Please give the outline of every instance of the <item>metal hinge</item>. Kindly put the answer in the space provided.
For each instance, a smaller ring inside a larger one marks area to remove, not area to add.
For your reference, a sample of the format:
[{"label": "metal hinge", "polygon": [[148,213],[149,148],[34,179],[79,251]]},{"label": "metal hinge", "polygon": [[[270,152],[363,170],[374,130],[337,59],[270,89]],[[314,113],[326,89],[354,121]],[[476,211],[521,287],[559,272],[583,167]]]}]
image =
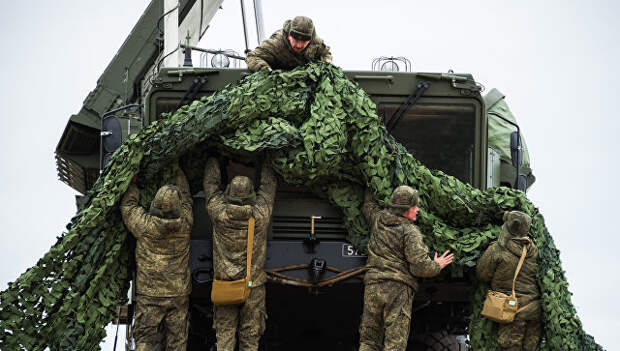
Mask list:
[{"label": "metal hinge", "polygon": [[476,93],[484,91],[484,86],[481,84],[465,76],[460,76],[456,74],[450,69],[447,74],[442,74],[442,78],[444,75],[446,78],[451,80],[452,87],[456,89],[460,89],[461,95],[471,95],[471,93]]},{"label": "metal hinge", "polygon": [[451,82],[451,86],[456,89],[459,89],[461,94],[467,96],[484,91],[485,87],[481,84],[466,76],[459,75],[454,73],[454,71],[450,69],[447,73],[442,73],[438,74],[432,73],[418,73],[419,78],[420,77],[438,80],[446,80]]}]

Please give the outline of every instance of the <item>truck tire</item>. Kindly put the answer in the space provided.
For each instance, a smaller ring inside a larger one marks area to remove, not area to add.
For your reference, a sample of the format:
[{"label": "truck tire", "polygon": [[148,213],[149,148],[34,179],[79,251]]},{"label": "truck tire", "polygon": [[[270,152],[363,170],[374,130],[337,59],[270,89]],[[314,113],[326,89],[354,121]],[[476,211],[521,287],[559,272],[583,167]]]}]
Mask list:
[{"label": "truck tire", "polygon": [[465,351],[469,349],[465,341],[465,337],[460,335],[451,335],[444,331],[415,336],[413,336],[413,345],[408,346],[407,351]]}]

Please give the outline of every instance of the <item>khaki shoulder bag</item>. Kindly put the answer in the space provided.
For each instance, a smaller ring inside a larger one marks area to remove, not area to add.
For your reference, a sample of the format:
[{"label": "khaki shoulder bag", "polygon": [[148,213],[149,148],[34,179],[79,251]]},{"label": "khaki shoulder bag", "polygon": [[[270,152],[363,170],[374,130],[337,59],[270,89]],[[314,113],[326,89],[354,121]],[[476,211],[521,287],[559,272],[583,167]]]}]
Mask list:
[{"label": "khaki shoulder bag", "polygon": [[255,223],[254,217],[250,217],[248,221],[248,235],[246,257],[246,277],[243,279],[232,281],[225,281],[214,279],[212,287],[211,298],[212,302],[216,305],[234,305],[242,303],[248,298],[254,282],[251,279],[251,265],[253,250],[254,229]]},{"label": "khaki shoulder bag", "polygon": [[512,285],[512,295],[507,295],[498,291],[489,290],[488,294],[484,303],[483,309],[481,313],[484,317],[499,323],[510,323],[514,320],[515,316],[518,311],[518,301],[516,297],[515,288],[516,280],[519,272],[523,264],[527,251],[526,245],[524,244],[522,254],[515,272]]}]

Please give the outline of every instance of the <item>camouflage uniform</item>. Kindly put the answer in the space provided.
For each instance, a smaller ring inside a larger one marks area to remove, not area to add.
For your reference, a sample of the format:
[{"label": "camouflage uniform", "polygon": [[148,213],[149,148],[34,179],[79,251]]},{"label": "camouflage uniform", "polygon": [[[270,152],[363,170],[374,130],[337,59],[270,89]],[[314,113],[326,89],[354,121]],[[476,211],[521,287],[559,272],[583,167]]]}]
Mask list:
[{"label": "camouflage uniform", "polygon": [[512,291],[512,283],[517,266],[522,253],[523,245],[527,246],[526,258],[518,275],[515,286],[515,290],[519,305],[519,310],[515,317],[515,322],[499,325],[498,334],[498,342],[502,350],[516,351],[521,350],[537,350],[542,331],[541,318],[540,292],[537,283],[537,263],[538,251],[536,246],[527,236],[531,223],[531,219],[527,214],[517,211],[505,212],[503,225],[497,242],[492,242],[477,263],[477,275],[479,280],[491,282],[491,289],[510,295]]},{"label": "camouflage uniform", "polygon": [[188,326],[187,318],[188,304],[188,296],[191,291],[191,279],[189,267],[189,248],[190,234],[193,222],[192,207],[192,200],[187,180],[180,170],[177,176],[178,187],[167,185],[159,189],[148,213],[139,204],[139,191],[136,185],[132,184],[124,196],[120,207],[124,223],[128,229],[138,240],[135,252],[137,268],[136,289],[137,295],[136,318],[134,333],[137,351],[154,350],[160,339],[157,333],[158,328],[162,322],[166,332],[167,351],[186,350]]},{"label": "camouflage uniform", "polygon": [[[331,54],[329,48],[316,34],[311,19],[306,17],[298,16],[292,20],[287,20],[284,24],[283,29],[277,31],[268,39],[262,42],[260,46],[247,54],[246,61],[248,68],[253,71],[258,71],[264,68],[279,69],[283,69],[288,70],[307,63],[321,60],[331,62]],[[310,40],[310,42],[304,50],[298,53],[293,50],[288,39],[289,32],[292,36]]]},{"label": "camouflage uniform", "polygon": [[368,270],[365,276],[364,310],[360,327],[360,351],[372,350],[377,351],[381,350],[383,345],[385,351],[406,350],[407,344],[413,298],[418,286],[417,277],[433,277],[439,274],[441,269],[439,264],[430,259],[427,248],[423,241],[422,235],[415,225],[401,214],[417,204],[418,192],[407,186],[401,186],[394,191],[386,208],[382,209],[373,201],[371,192],[367,191],[362,211],[369,224],[371,237],[368,246],[368,260],[366,266]]},{"label": "camouflage uniform", "polygon": [[204,182],[206,205],[213,226],[214,260],[215,279],[229,281],[243,279],[246,275],[246,257],[248,229],[248,220],[251,215],[255,218],[255,228],[251,270],[251,278],[255,279],[249,298],[243,304],[230,306],[214,306],[214,323],[219,351],[233,351],[235,346],[235,338],[237,330],[239,335],[239,351],[257,350],[259,340],[264,331],[266,322],[265,291],[264,284],[266,280],[263,270],[266,257],[266,234],[272,211],[276,188],[276,177],[266,161],[262,169],[260,190],[255,193],[250,178],[239,176],[235,177],[225,191],[220,190],[221,177],[219,164],[215,158],[209,158],[205,169]]}]

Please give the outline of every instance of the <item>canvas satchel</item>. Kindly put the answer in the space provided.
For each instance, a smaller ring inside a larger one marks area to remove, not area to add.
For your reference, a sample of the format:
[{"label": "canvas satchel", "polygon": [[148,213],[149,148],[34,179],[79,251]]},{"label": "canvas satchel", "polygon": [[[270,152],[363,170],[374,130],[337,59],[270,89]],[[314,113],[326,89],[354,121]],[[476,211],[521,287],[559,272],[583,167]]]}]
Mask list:
[{"label": "canvas satchel", "polygon": [[499,323],[510,323],[514,320],[515,316],[518,311],[518,301],[516,297],[515,288],[516,280],[519,272],[523,264],[527,251],[527,246],[524,244],[522,253],[514,275],[512,287],[512,295],[507,295],[499,291],[489,290],[488,294],[484,303],[483,309],[481,313],[484,317]]},{"label": "canvas satchel", "polygon": [[211,300],[216,305],[235,305],[244,302],[249,296],[253,283],[251,279],[251,265],[253,250],[254,229],[255,223],[254,217],[250,217],[248,221],[248,235],[246,257],[246,277],[243,279],[231,281],[226,281],[214,279],[213,282],[211,294]]}]

